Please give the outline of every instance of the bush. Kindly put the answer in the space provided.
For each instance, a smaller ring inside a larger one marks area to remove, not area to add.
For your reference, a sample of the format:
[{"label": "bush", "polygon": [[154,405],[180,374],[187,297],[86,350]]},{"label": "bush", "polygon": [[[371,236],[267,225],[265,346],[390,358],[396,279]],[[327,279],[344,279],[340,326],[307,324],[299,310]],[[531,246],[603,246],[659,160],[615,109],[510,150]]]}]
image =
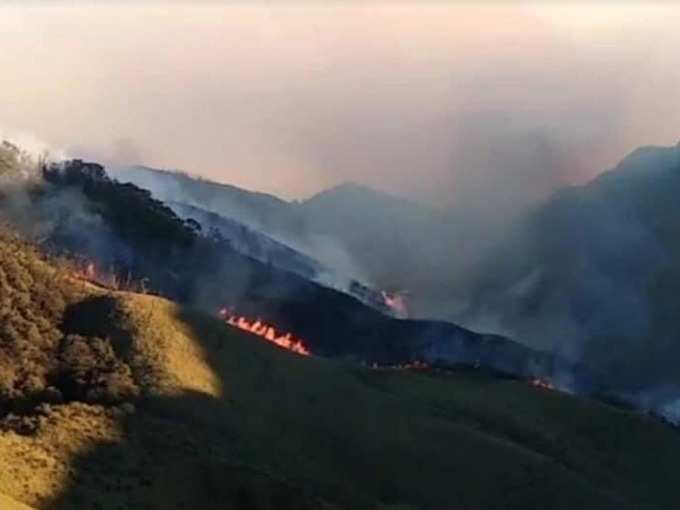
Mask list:
[{"label": "bush", "polygon": [[91,402],[108,403],[114,403],[138,396],[139,391],[133,380],[131,371],[128,365],[118,359],[109,341],[95,337],[84,337],[80,335],[68,335],[64,340],[60,358],[58,385],[66,398]]},{"label": "bush", "polygon": [[106,403],[114,403],[134,397],[139,393],[130,369],[115,352],[110,339],[99,337],[95,334],[71,335],[65,333],[63,324],[68,311],[88,295],[78,283],[73,281],[65,268],[50,264],[35,248],[5,230],[0,229],[0,417],[9,412],[29,412],[42,402],[62,399]]}]

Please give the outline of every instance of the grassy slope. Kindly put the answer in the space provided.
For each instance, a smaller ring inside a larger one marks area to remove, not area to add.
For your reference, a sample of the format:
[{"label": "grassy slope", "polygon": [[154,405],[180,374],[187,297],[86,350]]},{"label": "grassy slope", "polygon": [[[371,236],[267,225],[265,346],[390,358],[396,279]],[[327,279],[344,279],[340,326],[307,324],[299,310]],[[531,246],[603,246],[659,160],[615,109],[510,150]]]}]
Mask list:
[{"label": "grassy slope", "polygon": [[4,510],[31,510],[31,507],[18,502],[15,500],[4,495],[0,494],[0,507]]},{"label": "grassy slope", "polygon": [[[409,504],[414,508],[470,509],[675,508],[680,434],[662,424],[604,405],[579,400],[514,381],[493,379],[472,373],[441,374],[371,370],[320,359],[298,357],[245,334],[228,329],[218,321],[156,297],[106,292],[80,282],[69,282],[63,322],[54,325],[69,332],[105,338],[128,367],[141,395],[133,404],[68,402],[41,406],[34,411],[32,430],[21,434],[7,426],[0,436],[0,494],[41,509],[93,508],[118,509],[185,508],[376,508],[383,505]],[[48,265],[31,258],[34,269]]]}]

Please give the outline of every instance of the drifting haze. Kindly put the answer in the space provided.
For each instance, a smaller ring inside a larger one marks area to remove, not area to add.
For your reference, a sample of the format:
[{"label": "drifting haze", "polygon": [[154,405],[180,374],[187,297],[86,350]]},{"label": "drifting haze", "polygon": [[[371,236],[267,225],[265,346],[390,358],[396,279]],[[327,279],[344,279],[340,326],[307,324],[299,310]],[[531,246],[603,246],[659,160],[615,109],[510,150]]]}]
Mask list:
[{"label": "drifting haze", "polygon": [[493,197],[496,208],[533,199],[563,182],[579,182],[610,166],[631,149],[645,143],[674,144],[680,126],[680,82],[680,69],[672,63],[680,44],[680,12],[676,7],[627,4],[605,7],[564,4],[541,6],[514,4],[329,4],[207,3],[192,7],[184,4],[78,3],[40,5],[35,1],[27,7],[12,3],[0,8],[0,122],[8,131],[32,134],[70,153],[114,163],[141,163],[156,167],[179,168],[216,180],[296,198],[348,180],[444,205],[466,200],[477,205]]}]

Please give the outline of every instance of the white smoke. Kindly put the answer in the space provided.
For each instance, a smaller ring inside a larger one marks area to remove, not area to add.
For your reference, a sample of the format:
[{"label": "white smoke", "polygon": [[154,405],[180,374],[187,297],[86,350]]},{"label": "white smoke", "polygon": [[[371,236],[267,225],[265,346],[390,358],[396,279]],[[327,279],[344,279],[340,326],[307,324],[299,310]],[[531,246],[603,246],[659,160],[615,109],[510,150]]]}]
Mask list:
[{"label": "white smoke", "polygon": [[621,395],[623,399],[630,402],[634,407],[642,411],[659,417],[674,425],[680,426],[680,387],[673,385],[665,385],[654,388],[644,390],[637,393]]},{"label": "white smoke", "polygon": [[20,150],[22,158],[29,162],[36,164],[47,161],[54,162],[64,161],[72,157],[65,149],[51,145],[34,134],[25,131],[12,129],[0,125],[0,143],[8,143]]}]

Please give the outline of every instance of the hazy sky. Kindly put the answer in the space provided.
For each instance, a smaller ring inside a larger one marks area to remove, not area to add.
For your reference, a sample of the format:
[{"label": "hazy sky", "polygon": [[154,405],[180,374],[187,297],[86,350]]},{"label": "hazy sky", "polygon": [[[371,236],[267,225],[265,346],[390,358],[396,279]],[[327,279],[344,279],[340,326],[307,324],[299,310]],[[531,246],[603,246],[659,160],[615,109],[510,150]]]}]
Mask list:
[{"label": "hazy sky", "polygon": [[471,199],[488,200],[498,190],[505,200],[522,200],[565,182],[578,182],[610,166],[641,144],[675,144],[680,138],[680,5],[611,2],[599,7],[581,3],[371,3],[213,2],[191,6],[178,3],[86,2],[36,2],[0,5],[0,132],[32,136],[66,152],[116,162],[182,169],[214,179],[296,198],[349,179],[442,204]]}]

